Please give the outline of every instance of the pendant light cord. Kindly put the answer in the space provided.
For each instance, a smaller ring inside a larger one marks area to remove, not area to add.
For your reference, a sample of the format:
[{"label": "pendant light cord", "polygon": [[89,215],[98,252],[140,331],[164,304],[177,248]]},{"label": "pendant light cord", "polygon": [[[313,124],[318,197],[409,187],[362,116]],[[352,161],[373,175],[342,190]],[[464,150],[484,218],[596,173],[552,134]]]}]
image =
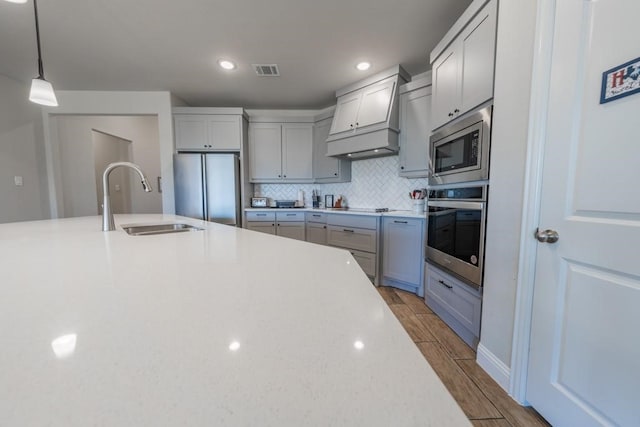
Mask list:
[{"label": "pendant light cord", "polygon": [[38,78],[45,80],[41,49],[41,48],[38,17],[37,0],[33,0],[34,8],[35,20],[36,36],[37,40],[38,58],[38,68],[39,74]]}]

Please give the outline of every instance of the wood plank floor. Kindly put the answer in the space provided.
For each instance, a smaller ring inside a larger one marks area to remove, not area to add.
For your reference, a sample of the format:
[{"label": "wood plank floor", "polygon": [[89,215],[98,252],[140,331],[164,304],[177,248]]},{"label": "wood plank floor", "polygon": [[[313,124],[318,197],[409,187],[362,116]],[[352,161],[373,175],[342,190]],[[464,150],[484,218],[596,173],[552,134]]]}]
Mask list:
[{"label": "wood plank floor", "polygon": [[378,291],[439,377],[475,427],[507,427],[550,426],[534,409],[521,406],[508,396],[506,392],[475,362],[476,352],[468,346],[436,315],[425,305],[424,300],[413,294],[389,287],[379,287]]}]

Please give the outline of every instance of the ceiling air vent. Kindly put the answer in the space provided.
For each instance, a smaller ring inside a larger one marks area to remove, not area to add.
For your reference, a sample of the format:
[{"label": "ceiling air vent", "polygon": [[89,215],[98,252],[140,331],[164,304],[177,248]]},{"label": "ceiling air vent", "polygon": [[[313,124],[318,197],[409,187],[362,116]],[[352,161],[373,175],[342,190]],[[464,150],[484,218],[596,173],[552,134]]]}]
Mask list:
[{"label": "ceiling air vent", "polygon": [[252,64],[257,75],[260,76],[279,76],[280,74],[278,68],[276,64]]}]

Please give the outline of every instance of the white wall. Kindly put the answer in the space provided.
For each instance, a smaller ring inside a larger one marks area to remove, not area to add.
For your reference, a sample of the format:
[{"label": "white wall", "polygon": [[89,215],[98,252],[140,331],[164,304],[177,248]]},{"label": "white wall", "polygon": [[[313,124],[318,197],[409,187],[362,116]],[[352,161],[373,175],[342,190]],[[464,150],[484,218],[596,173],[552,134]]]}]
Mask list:
[{"label": "white wall", "polygon": [[297,199],[297,190],[302,189],[305,193],[305,205],[311,207],[311,191],[315,189],[320,190],[323,202],[325,194],[334,194],[336,200],[339,195],[343,195],[346,199],[348,206],[362,208],[374,208],[385,207],[398,210],[410,210],[414,207],[408,193],[414,189],[426,188],[428,184],[427,179],[410,179],[399,177],[399,159],[397,155],[378,158],[354,161],[352,163],[352,181],[347,183],[325,184],[254,184],[254,192],[256,196],[263,196],[275,199],[293,200]]},{"label": "white wall", "polygon": [[[42,130],[41,108],[28,101],[29,86],[0,74],[0,223],[31,220],[36,220],[48,218],[48,203]],[[23,176],[23,186],[14,186],[14,176]]]},{"label": "white wall", "polygon": [[93,129],[98,131],[131,141],[131,160],[142,168],[155,190],[151,193],[145,193],[140,184],[137,175],[131,177],[131,207],[133,213],[162,213],[162,194],[157,191],[157,177],[161,176],[161,157],[158,133],[158,120],[156,116],[87,116],[63,115],[50,117],[49,121],[57,131],[56,136],[58,152],[59,184],[57,188],[58,197],[62,202],[58,207],[58,217],[68,217],[90,215],[97,215],[96,195],[96,183],[94,166]]},{"label": "white wall", "polygon": [[536,11],[536,1],[501,0],[499,4],[498,34],[494,98],[490,182],[485,263],[485,281],[482,316],[482,327],[480,344],[506,366],[510,367],[516,291],[524,183],[524,170],[526,158],[532,62],[533,58]]},{"label": "white wall", "polygon": [[49,119],[54,115],[115,115],[119,116],[138,115],[152,115],[157,117],[158,123],[158,138],[160,149],[160,168],[163,179],[162,208],[164,213],[175,213],[173,177],[173,154],[174,150],[173,133],[172,102],[179,102],[178,98],[173,98],[169,92],[129,92],[79,91],[56,91],[59,107],[43,109],[43,121],[45,144],[47,152],[47,171],[49,190],[49,194],[53,195],[50,205],[51,217],[57,217],[62,207],[62,198],[60,194],[62,187],[60,168],[60,153],[58,147],[56,123]]}]

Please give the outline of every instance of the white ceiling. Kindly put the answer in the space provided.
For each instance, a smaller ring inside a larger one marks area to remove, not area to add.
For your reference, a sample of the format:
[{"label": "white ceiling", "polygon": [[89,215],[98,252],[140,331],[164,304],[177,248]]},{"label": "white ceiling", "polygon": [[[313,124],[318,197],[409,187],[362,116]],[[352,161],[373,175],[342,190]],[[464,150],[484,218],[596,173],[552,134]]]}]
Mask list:
[{"label": "white ceiling", "polygon": [[[73,90],[169,90],[192,106],[239,106],[249,108],[322,108],[335,103],[335,91],[362,78],[399,63],[412,75],[428,70],[428,54],[472,0],[116,0],[39,0],[38,5],[46,76],[56,89]],[[15,4],[0,0],[0,73],[25,82],[37,75],[37,59],[32,2]],[[251,63],[277,63],[282,77],[257,77],[251,67]],[[229,58],[239,65],[233,73],[222,70],[215,63],[220,58]],[[374,66],[364,74],[353,67],[358,60],[369,60]]]}]

